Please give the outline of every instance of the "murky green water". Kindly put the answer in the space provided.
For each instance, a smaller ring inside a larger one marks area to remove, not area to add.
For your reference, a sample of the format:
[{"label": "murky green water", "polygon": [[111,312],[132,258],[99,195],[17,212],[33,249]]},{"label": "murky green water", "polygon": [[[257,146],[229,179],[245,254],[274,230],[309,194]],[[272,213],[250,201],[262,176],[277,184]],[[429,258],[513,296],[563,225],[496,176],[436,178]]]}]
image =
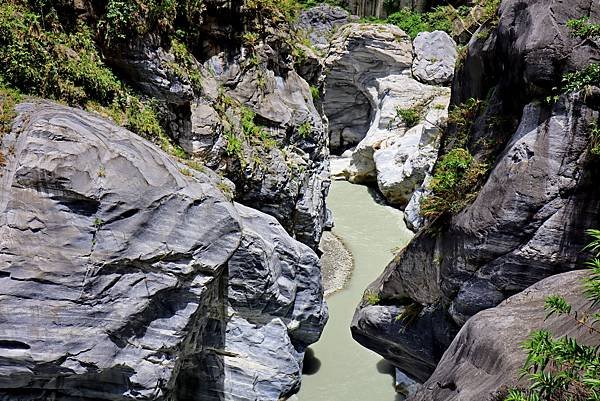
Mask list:
[{"label": "murky green water", "polygon": [[355,308],[359,302],[367,285],[374,280],[393,257],[392,249],[407,244],[413,234],[404,225],[402,212],[376,203],[366,187],[351,184],[344,181],[334,181],[328,199],[328,205],[333,212],[336,224],[334,231],[345,243],[355,258],[355,268],[348,287],[328,298],[330,318],[320,341],[310,347],[314,354],[314,360],[307,359],[307,372],[303,375],[302,388],[297,396],[300,401],[392,401],[402,399],[395,394],[390,367],[380,356],[362,347],[352,339],[349,328]]}]

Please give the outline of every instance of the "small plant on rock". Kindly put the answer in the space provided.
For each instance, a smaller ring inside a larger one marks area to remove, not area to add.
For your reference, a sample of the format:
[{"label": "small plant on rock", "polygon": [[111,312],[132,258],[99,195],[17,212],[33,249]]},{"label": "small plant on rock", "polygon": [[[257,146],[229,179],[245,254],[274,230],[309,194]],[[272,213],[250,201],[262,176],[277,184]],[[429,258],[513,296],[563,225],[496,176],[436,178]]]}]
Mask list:
[{"label": "small plant on rock", "polygon": [[421,204],[421,210],[423,215],[428,218],[434,218],[446,213],[455,214],[459,212],[476,198],[478,186],[487,172],[487,165],[476,160],[466,149],[456,148],[441,158],[436,167],[430,186],[432,194],[424,199]]},{"label": "small plant on rock", "polygon": [[462,104],[451,107],[448,116],[448,123],[455,125],[457,129],[455,146],[460,147],[465,145],[473,124],[481,109],[485,106],[485,102],[474,98],[470,98]]},{"label": "small plant on rock", "polygon": [[303,123],[298,127],[298,134],[299,134],[301,138],[305,139],[311,136],[312,132],[312,128],[311,123],[307,121]]},{"label": "small plant on rock", "polygon": [[399,120],[404,124],[406,128],[411,128],[417,125],[421,118],[421,112],[420,108],[416,107],[410,108],[406,108],[396,107],[396,115],[394,120]]},{"label": "small plant on rock", "polygon": [[579,19],[572,19],[567,22],[567,25],[573,34],[579,37],[584,38],[591,38],[600,37],[600,24],[596,24],[590,23],[588,17],[584,17]]},{"label": "small plant on rock", "polygon": [[600,64],[594,63],[588,66],[583,70],[565,74],[562,81],[562,92],[564,93],[577,92],[583,90],[588,90],[592,86],[600,86]]},{"label": "small plant on rock", "polygon": [[369,305],[377,305],[379,304],[381,300],[379,294],[373,291],[367,291],[365,294],[364,298]]}]

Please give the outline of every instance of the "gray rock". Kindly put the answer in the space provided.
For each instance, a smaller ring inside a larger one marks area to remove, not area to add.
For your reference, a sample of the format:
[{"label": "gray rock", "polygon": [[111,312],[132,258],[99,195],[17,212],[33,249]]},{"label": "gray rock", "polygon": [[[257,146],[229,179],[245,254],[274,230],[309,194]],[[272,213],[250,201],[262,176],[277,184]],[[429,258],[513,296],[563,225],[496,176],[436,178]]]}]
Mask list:
[{"label": "gray rock", "polygon": [[[237,12],[227,1],[217,0],[206,4],[206,15],[213,15],[197,28],[205,33],[203,43],[210,47],[196,52],[207,59],[197,60],[190,54],[191,62],[201,78],[200,87],[192,88],[189,77],[176,74],[173,65],[176,60],[163,36],[151,34],[107,51],[110,63],[132,84],[148,96],[158,100],[168,133],[184,150],[208,167],[219,172],[235,183],[235,200],[275,216],[291,235],[316,250],[319,242],[325,220],[325,200],[329,187],[327,133],[326,121],[315,106],[309,85],[294,69],[290,32],[269,27],[254,49],[237,46],[219,37],[222,30],[227,31],[231,18]],[[307,56],[298,70],[315,85],[321,85],[322,59],[307,48]],[[256,113],[255,124],[263,128],[272,143],[266,147],[263,139],[244,134],[240,121],[243,107]],[[228,136],[233,134],[243,142],[243,149],[235,154],[227,150]],[[310,132],[300,135],[299,129],[308,125]]]},{"label": "gray rock", "polygon": [[[203,85],[215,91],[208,91],[204,102],[207,106],[192,110],[192,121],[197,121],[187,135],[207,145],[202,151],[208,166],[222,172],[236,184],[236,201],[275,216],[291,235],[312,248],[317,249],[326,216],[325,199],[330,185],[326,126],[314,104],[308,83],[297,74],[290,63],[278,71],[267,69],[268,64],[280,62],[281,54],[267,44],[259,52],[264,65],[249,67],[249,60],[240,58],[232,60],[224,56],[212,58],[206,65],[207,69],[215,71],[213,82],[207,78]],[[256,113],[254,123],[262,128],[273,144],[267,147],[260,139],[241,135],[242,148],[239,154],[229,154],[227,150],[228,136],[233,132],[244,130],[239,122],[242,106]],[[211,132],[206,129],[207,120],[202,118],[207,107],[220,111],[218,127]],[[309,132],[300,133],[300,126],[308,127]],[[225,85],[230,89],[226,92],[218,91]],[[223,109],[223,102],[233,103]],[[197,117],[196,112],[204,113]]]},{"label": "gray rock", "polygon": [[[600,52],[595,44],[572,35],[565,23],[570,19],[590,15],[590,22],[600,22],[600,9],[590,9],[587,1],[538,0],[525,4],[517,0],[504,0],[501,5],[498,24],[484,24],[470,42],[466,58],[453,81],[452,104],[457,106],[471,98],[480,99],[483,103],[468,133],[452,123],[444,133],[440,155],[457,146],[465,147],[480,160],[490,163],[489,176],[472,204],[456,216],[445,216],[425,225],[406,248],[388,265],[383,274],[371,287],[387,305],[419,304],[425,309],[442,309],[445,317],[434,322],[432,332],[457,332],[461,325],[477,312],[492,307],[504,299],[549,276],[582,267],[587,255],[581,251],[586,242],[585,229],[600,226],[600,189],[594,183],[598,162],[588,153],[589,141],[588,128],[600,115],[599,89],[590,87],[585,93],[563,95],[552,105],[539,101],[559,85],[564,72],[580,69],[600,58]],[[415,351],[398,349],[404,355],[393,355],[396,359],[406,358],[405,371],[415,377],[423,372],[411,367],[424,361],[410,357]],[[446,335],[441,335],[432,341],[430,355],[449,346]],[[377,334],[372,333],[374,338],[362,343],[378,350]],[[394,322],[381,323],[382,327],[393,326]],[[403,348],[409,348],[410,343],[402,342]],[[428,319],[426,314],[416,320]],[[436,364],[435,358],[427,362]]]},{"label": "gray rock", "polygon": [[450,83],[453,77],[457,56],[456,42],[445,32],[441,31],[419,33],[413,42],[414,54],[415,56],[413,61],[412,70],[414,77],[423,83],[437,85]]},{"label": "gray rock", "polygon": [[[433,105],[429,104],[430,110],[422,118],[421,123],[406,131],[403,136],[395,137],[387,141],[387,147],[382,146],[374,152],[373,159],[377,172],[377,181],[378,187],[387,200],[391,203],[402,207],[407,205],[418,190],[425,191],[424,187],[426,178],[431,174],[438,155],[439,139],[441,132],[440,128],[447,115],[447,105],[450,97],[437,96]],[[441,109],[435,108],[441,105]]]},{"label": "gray rock", "polygon": [[437,331],[441,326],[438,322],[445,319],[443,310],[424,309],[414,309],[415,305],[404,305],[400,306],[388,305],[371,305],[365,304],[355,312],[351,325],[351,332],[354,339],[361,344],[378,353],[395,365],[406,371],[413,378],[421,382],[427,379],[435,369],[435,361],[441,357],[441,352],[435,349],[434,345],[440,336],[445,336],[450,342],[454,333]]},{"label": "gray rock", "polygon": [[319,5],[302,11],[299,16],[297,25],[299,29],[303,31],[307,34],[311,44],[320,50],[325,50],[329,45],[330,40],[336,29],[345,24],[357,19],[355,16],[351,16],[349,12],[340,7],[334,6],[327,4],[319,4]]},{"label": "gray rock", "polygon": [[555,337],[568,336],[577,339],[579,343],[594,346],[600,345],[597,335],[580,329],[568,318],[555,316],[545,320],[544,301],[547,296],[559,294],[565,297],[575,310],[588,308],[589,302],[583,296],[582,279],[587,276],[588,271],[576,271],[553,276],[542,281],[503,302],[497,307],[480,312],[466,323],[445,353],[432,376],[420,388],[410,401],[467,401],[492,399],[504,387],[528,387],[527,378],[521,378],[520,370],[526,360],[526,352],[521,346],[533,331],[541,329],[549,330]]},{"label": "gray rock", "polygon": [[414,231],[417,231],[424,226],[425,220],[421,213],[421,209],[420,204],[423,199],[431,194],[429,187],[432,178],[431,175],[427,175],[423,181],[420,188],[415,190],[404,210],[404,220],[408,228]]},{"label": "gray rock", "polygon": [[373,91],[377,79],[393,75],[408,74],[412,61],[412,46],[409,37],[396,26],[377,24],[349,24],[342,27],[332,40],[331,48],[325,60],[326,72],[324,110],[329,120],[330,146],[334,151],[340,152],[360,142],[366,135],[377,109],[377,96]]},{"label": "gray rock", "polygon": [[[432,147],[437,149],[437,140],[440,132],[438,126],[441,119],[445,118],[447,105],[449,101],[449,89],[425,85],[407,76],[401,75],[391,75],[376,80],[370,88],[374,113],[367,134],[356,147],[352,154],[351,162],[346,174],[351,182],[358,183],[376,183],[380,172],[389,172],[389,176],[396,179],[400,173],[394,169],[401,169],[407,157],[414,153],[423,151],[427,153],[426,148]],[[412,110],[422,114],[419,121],[422,125],[418,128],[411,130],[397,114],[397,109]],[[383,152],[378,168],[375,158],[376,152]],[[383,179],[390,181],[389,196],[395,201],[391,181],[387,178]],[[386,157],[386,154],[398,154],[398,160],[394,161],[394,156]],[[389,187],[383,183],[382,188]],[[431,160],[432,166],[435,159]],[[399,181],[405,181],[402,177]]]},{"label": "gray rock", "polygon": [[309,248],[291,239],[274,218],[229,201],[216,187],[222,180],[209,170],[182,174],[183,166],[140,137],[86,112],[51,103],[35,102],[18,105],[19,115],[11,132],[3,138],[1,149],[8,159],[1,172],[0,218],[0,399],[14,401],[53,400],[195,400],[278,400],[299,386],[303,348],[317,340],[328,316],[323,300],[318,258]]}]

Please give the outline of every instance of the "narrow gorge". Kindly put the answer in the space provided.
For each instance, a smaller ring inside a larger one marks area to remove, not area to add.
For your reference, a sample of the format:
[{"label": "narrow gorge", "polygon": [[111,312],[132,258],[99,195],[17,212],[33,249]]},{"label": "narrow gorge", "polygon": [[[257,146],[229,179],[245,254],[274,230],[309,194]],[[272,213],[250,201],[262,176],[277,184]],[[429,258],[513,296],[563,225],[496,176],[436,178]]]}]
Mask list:
[{"label": "narrow gorge", "polygon": [[600,5],[597,0],[328,0],[5,0],[0,7],[0,401],[128,401],[589,401],[600,395],[600,187]]}]

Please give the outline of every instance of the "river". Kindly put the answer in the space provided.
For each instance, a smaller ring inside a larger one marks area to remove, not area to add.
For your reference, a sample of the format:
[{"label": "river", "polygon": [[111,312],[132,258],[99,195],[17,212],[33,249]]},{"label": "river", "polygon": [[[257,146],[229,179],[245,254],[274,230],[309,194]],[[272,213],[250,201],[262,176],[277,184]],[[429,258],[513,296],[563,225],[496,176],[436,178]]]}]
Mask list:
[{"label": "river", "polygon": [[368,188],[343,181],[333,181],[328,199],[328,206],[332,210],[335,221],[334,233],[342,239],[354,257],[355,267],[351,278],[346,288],[328,297],[330,317],[320,341],[312,345],[307,354],[305,372],[303,376],[301,389],[297,396],[299,401],[389,401],[402,400],[401,396],[395,393],[390,367],[379,355],[361,346],[352,339],[350,332],[350,325],[354,311],[360,300],[365,289],[382,271],[393,256],[392,249],[405,246],[412,237],[412,233],[405,227],[402,211],[377,203],[371,195]]}]

